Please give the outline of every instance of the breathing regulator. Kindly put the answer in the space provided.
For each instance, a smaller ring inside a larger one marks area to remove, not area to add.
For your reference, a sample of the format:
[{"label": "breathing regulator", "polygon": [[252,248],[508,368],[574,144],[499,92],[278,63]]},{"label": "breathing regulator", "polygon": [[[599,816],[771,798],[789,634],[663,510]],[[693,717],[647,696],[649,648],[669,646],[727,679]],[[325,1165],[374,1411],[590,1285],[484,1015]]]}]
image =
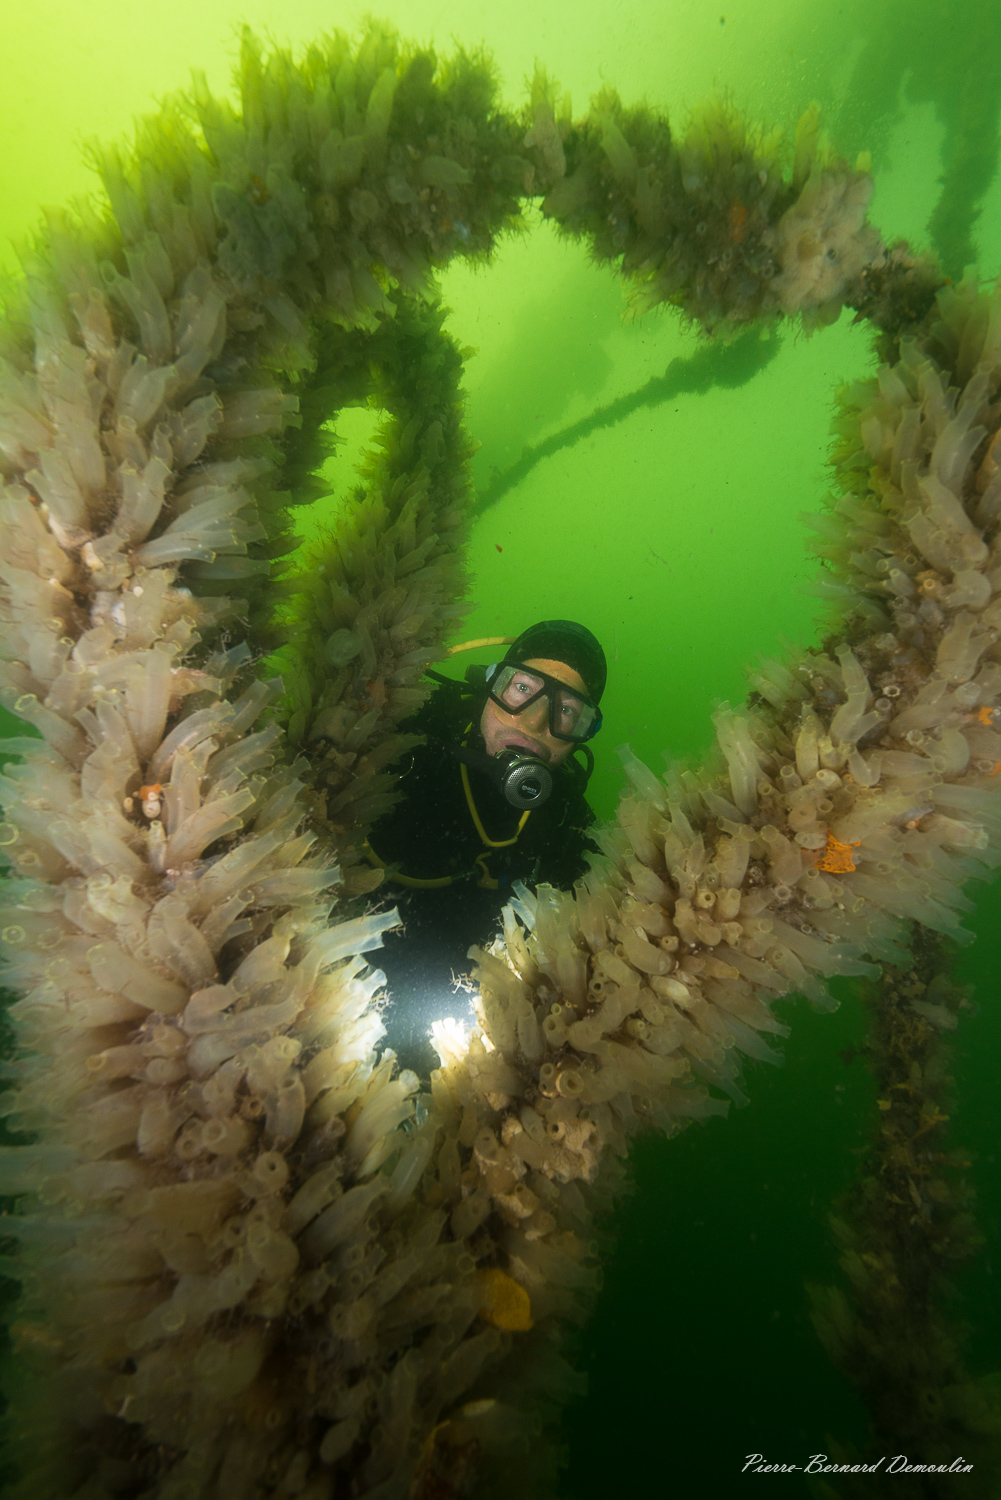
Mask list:
[{"label": "breathing regulator", "polygon": [[518,751],[507,751],[495,757],[465,746],[454,746],[451,751],[459,761],[487,775],[501,791],[511,805],[521,810],[529,810],[541,806],[550,796],[553,786],[552,774],[547,765],[540,759]]}]

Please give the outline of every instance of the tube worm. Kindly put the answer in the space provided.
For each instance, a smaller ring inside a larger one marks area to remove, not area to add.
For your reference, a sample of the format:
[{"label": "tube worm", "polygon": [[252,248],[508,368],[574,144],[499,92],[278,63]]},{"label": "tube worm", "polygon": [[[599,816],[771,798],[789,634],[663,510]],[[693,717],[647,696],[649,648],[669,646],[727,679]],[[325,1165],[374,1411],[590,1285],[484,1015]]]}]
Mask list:
[{"label": "tube worm", "polygon": [[696,112],[683,135],[646,106],[624,106],[614,90],[604,89],[584,121],[572,122],[568,102],[541,69],[533,81],[530,109],[533,184],[545,192],[543,211],[565,235],[585,239],[594,258],[615,264],[626,279],[638,311],[667,302],[712,331],[727,335],[748,322],[796,314],[808,329],[833,321],[845,303],[857,307],[892,338],[926,313],[943,278],[933,260],[912,256],[904,244],[888,249],[865,219],[873,184],[864,155],[853,169],[822,146],[816,105],[798,121],[791,174],[780,134],[761,132],[724,105],[711,104]]},{"label": "tube worm", "polygon": [[[759,707],[716,716],[721,764],[660,779],[623,753],[633,791],[602,840],[606,860],[570,895],[544,891],[515,905],[525,931],[491,946],[481,968],[483,1034],[529,1085],[518,1092],[495,1131],[540,1172],[559,1182],[600,1180],[604,1161],[623,1152],[639,1121],[671,1130],[720,1107],[719,1092],[740,1098],[737,1056],[770,1057],[767,1036],[785,1031],[771,1013],[775,997],[796,990],[827,1007],[826,979],[836,974],[895,975],[885,1022],[921,1038],[956,1019],[913,974],[908,954],[913,923],[963,942],[964,881],[989,875],[1001,860],[1001,677],[998,516],[1001,505],[1001,294],[966,285],[941,292],[929,324],[901,343],[899,359],[842,395],[835,463],[840,493],[819,521],[817,550],[829,565],[821,590],[837,603],[825,648],[761,670],[768,688]],[[948,1431],[981,1432],[987,1398],[958,1372],[954,1350],[935,1367],[952,1371]],[[504,1240],[513,1274],[533,1291],[545,1285],[528,1236],[516,1230]],[[534,1017],[557,1016],[553,1045],[541,1062],[519,1043]],[[584,965],[585,999],[564,984],[572,961]],[[845,1358],[863,1361],[857,1337]],[[942,1120],[929,1111],[925,1130]]]},{"label": "tube worm", "polygon": [[[810,652],[770,674],[768,700],[762,707],[717,716],[725,770],[658,780],[628,757],[627,770],[646,802],[623,804],[619,830],[604,838],[609,861],[603,885],[631,914],[610,929],[618,962],[611,962],[590,918],[578,924],[574,945],[594,951],[603,1006],[609,983],[667,989],[686,1014],[729,981],[759,1002],[800,968],[808,975],[866,971],[867,957],[898,958],[902,917],[961,938],[962,880],[997,863],[999,737],[996,518],[999,496],[996,444],[1001,299],[966,287],[941,293],[935,319],[922,337],[905,344],[899,361],[845,396],[837,467],[843,494],[829,513],[839,531],[839,543],[818,542],[841,606],[843,642],[830,653]],[[555,960],[535,921],[535,964],[545,960],[550,988]],[[651,927],[671,978],[647,955]],[[915,599],[899,591],[897,572],[915,581]],[[570,911],[557,929],[564,945],[574,925]],[[877,553],[876,569],[862,571],[859,560],[869,550]],[[582,1025],[589,1036],[601,1018],[598,1012]],[[593,902],[592,881],[578,899]]]},{"label": "tube worm", "polygon": [[[113,214],[87,227],[54,218],[8,315],[2,350],[3,703],[36,731],[6,747],[19,758],[4,774],[4,949],[23,1055],[7,1105],[11,1124],[39,1137],[4,1160],[6,1189],[32,1192],[36,1209],[17,1218],[24,1297],[16,1335],[26,1353],[26,1380],[11,1420],[28,1490],[55,1495],[128,1489],[241,1495],[258,1482],[330,1495],[336,1465],[358,1467],[361,1441],[372,1487],[413,1462],[413,1434],[440,1402],[453,1402],[502,1334],[485,1325],[465,1341],[479,1309],[473,1260],[442,1238],[448,1209],[413,1200],[439,1125],[414,1125],[416,1078],[377,1058],[379,976],[353,955],[376,946],[393,913],[331,917],[334,889],[350,880],[351,835],[378,804],[380,771],[403,742],[392,730],[420,698],[419,676],[455,615],[467,445],[457,418],[458,353],[440,330],[441,312],[398,288],[392,310],[367,266],[391,253],[360,186],[354,216],[332,246],[305,231],[301,194],[282,170],[298,153],[310,160],[318,215],[336,221],[335,181],[350,195],[371,157],[382,178],[396,44],[374,31],[357,54],[335,43],[316,90],[306,69],[293,99],[280,55],[266,72],[249,42],[243,57],[244,111],[236,117],[199,90],[200,139],[170,105],[131,158],[109,155],[103,167]],[[291,607],[254,585],[291,548],[285,485],[316,460],[316,425],[346,399],[366,398],[374,386],[389,415],[366,497]],[[284,682],[247,680],[253,655],[278,637]],[[310,763],[285,752],[312,729],[324,737]],[[435,225],[431,189],[409,206]],[[443,1391],[427,1404],[427,1373],[440,1365]],[[294,113],[307,91],[316,95],[311,125]],[[409,75],[427,103],[431,65]],[[457,64],[449,86],[487,75]],[[503,223],[505,198],[494,191],[489,210]],[[307,636],[303,670],[289,647]]]},{"label": "tube worm", "polygon": [[830,1220],[847,1287],[810,1287],[813,1323],[832,1360],[857,1384],[870,1413],[869,1464],[891,1447],[920,1451],[923,1462],[947,1466],[960,1448],[971,1457],[986,1493],[997,1487],[997,1394],[993,1376],[975,1377],[965,1368],[962,1351],[964,1333],[948,1316],[948,1295],[957,1267],[980,1248],[964,1151],[944,1138],[953,1106],[949,1041],[970,1001],[947,977],[949,940],[915,924],[909,934],[911,954],[906,966],[883,965],[879,984],[861,986],[870,1021],[865,1049],[877,1082],[877,1121],[859,1177]]},{"label": "tube worm", "polygon": [[[787,313],[822,322],[887,255],[864,222],[865,174],[817,157],[808,121],[787,182],[770,147],[707,116],[677,148],[665,124],[605,98],[574,128],[537,92],[526,119],[497,108],[487,63],[461,55],[445,66],[374,28],[356,50],[337,37],[294,62],[244,45],[240,114],[197,89],[142,129],[135,153],[104,158],[110,212],[85,224],[54,216],[9,309],[0,354],[2,702],[30,725],[3,777],[4,942],[20,1048],[7,1112],[36,1141],[4,1153],[3,1189],[26,1199],[8,1223],[25,1292],[15,1334],[25,1367],[10,1410],[26,1495],[329,1496],[343,1483],[372,1498],[459,1492],[479,1451],[519,1455],[532,1419],[568,1382],[551,1334],[597,1287],[589,1222],[640,1119],[671,1129],[726,1106],[705,1084],[739,1095],[737,1052],[768,1057],[774,996],[802,988],[823,1004],[828,974],[870,971],[862,954],[897,955],[903,918],[953,930],[961,879],[990,862],[997,806],[989,771],[994,705],[994,482],[983,434],[996,428],[998,314],[969,289],[943,295],[938,321],[845,410],[845,652],[806,658],[805,694],[773,670],[773,709],[719,721],[729,770],[661,782],[630,761],[634,789],[579,895],[525,891],[505,917],[505,940],[481,955],[480,1031],[470,1038],[439,1027],[441,1066],[427,1091],[377,1048],[379,976],[359,962],[393,915],[333,911],[332,890],[371,887],[354,862],[361,829],[388,796],[397,724],[419,700],[418,676],[455,616],[467,445],[458,422],[458,359],[425,297],[430,270],[456,253],[485,254],[528,196],[545,190],[547,211],[664,299],[712,326]],[[324,447],[318,426],[338,403],[374,397],[389,413],[360,504],[302,574],[274,573],[291,546],[287,508]],[[726,265],[705,257],[697,209],[722,193],[731,254]],[[283,681],[246,681],[247,663],[268,648]],[[609,172],[624,196],[621,236],[608,215]],[[860,586],[851,570],[867,547],[878,559]],[[512,1492],[501,1462],[481,1482]],[[532,1454],[531,1481],[545,1488],[546,1458]],[[644,261],[632,220],[661,252]]]}]

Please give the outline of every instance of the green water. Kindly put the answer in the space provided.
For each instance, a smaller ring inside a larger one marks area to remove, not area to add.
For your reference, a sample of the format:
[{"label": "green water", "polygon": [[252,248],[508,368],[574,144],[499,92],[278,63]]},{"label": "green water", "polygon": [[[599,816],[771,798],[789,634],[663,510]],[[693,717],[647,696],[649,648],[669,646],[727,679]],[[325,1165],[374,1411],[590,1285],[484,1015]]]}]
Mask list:
[{"label": "green water", "polygon": [[[798,1498],[808,1492],[801,1476],[740,1476],[746,1453],[797,1464],[835,1440],[863,1440],[866,1414],[813,1337],[803,1284],[838,1276],[824,1218],[853,1172],[871,1124],[872,1090],[861,1064],[838,1056],[862,1039],[861,1011],[847,987],[838,1013],[817,1017],[800,1001],[781,1007],[793,1027],[782,1070],[748,1064],[750,1107],[668,1142],[644,1141],[634,1153],[632,1196],[619,1208],[597,1315],[575,1342],[591,1388],[567,1410],[565,1500],[597,1500],[611,1494],[720,1496],[771,1484]],[[515,633],[540,615],[580,617],[603,639],[611,666],[593,795],[598,813],[611,814],[621,781],[613,746],[626,741],[649,764],[705,753],[714,705],[744,696],[746,665],[790,642],[815,639],[816,601],[803,591],[813,575],[798,517],[822,499],[834,388],[872,368],[868,333],[845,318],[810,341],[784,330],[748,382],[679,393],[546,459],[475,521],[469,555],[475,582],[461,638]],[[571,91],[578,112],[605,82],[678,115],[715,90],[766,121],[789,125],[813,98],[821,101],[837,145],[872,148],[877,189],[871,215],[886,235],[928,244],[929,224],[942,253],[994,275],[1001,252],[1001,191],[990,149],[1001,93],[997,4],[845,3],[820,10],[804,0],[604,0],[600,3],[401,0],[381,10],[403,32],[448,48],[484,42],[495,56],[508,102],[518,102],[537,58]],[[63,0],[52,6],[10,6],[4,17],[4,149],[0,156],[0,262],[15,265],[11,243],[29,233],[41,207],[90,191],[85,142],[126,134],[132,118],[201,67],[216,90],[225,88],[240,22],[296,44],[332,27],[355,28],[368,5],[219,0],[150,0],[137,7]],[[458,340],[472,348],[467,380],[469,425],[481,445],[473,476],[480,491],[532,445],[699,353],[701,341],[666,313],[628,322],[617,283],[541,225],[501,246],[492,268],[451,267],[442,284]],[[973,1148],[987,1254],[961,1279],[975,1370],[998,1368],[1001,1309],[991,1259],[1001,1241],[996,1064],[1001,1034],[1001,889],[983,893],[963,974],[977,983],[980,1010],[957,1041],[955,1140]],[[370,413],[349,413],[338,428],[346,446],[330,477],[337,492],[371,426]],[[304,528],[336,516],[336,494]]]}]

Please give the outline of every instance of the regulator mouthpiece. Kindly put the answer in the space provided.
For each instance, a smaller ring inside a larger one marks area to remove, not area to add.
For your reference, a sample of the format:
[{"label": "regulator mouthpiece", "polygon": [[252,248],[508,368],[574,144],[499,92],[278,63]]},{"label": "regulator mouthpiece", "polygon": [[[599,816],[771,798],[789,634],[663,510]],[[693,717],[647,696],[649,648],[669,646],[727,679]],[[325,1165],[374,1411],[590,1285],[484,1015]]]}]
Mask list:
[{"label": "regulator mouthpiece", "polygon": [[542,805],[548,798],[552,790],[552,776],[547,766],[539,759],[514,752],[509,752],[496,758],[500,786],[508,803],[520,809],[531,809]]},{"label": "regulator mouthpiece", "polygon": [[518,751],[508,751],[496,757],[490,757],[483,751],[464,746],[452,746],[452,753],[463,763],[478,770],[491,778],[511,805],[522,810],[529,810],[541,806],[551,794],[553,783],[551,771],[541,759]]}]

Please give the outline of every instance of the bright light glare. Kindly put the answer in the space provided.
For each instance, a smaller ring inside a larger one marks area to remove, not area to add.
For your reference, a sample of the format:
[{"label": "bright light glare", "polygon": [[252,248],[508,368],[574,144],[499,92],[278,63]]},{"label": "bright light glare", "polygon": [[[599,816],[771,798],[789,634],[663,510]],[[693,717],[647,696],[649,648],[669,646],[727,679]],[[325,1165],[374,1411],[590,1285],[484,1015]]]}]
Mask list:
[{"label": "bright light glare", "polygon": [[437,1053],[443,1066],[447,1068],[460,1064],[465,1058],[470,1040],[471,1028],[454,1017],[447,1017],[432,1023],[429,1034],[433,1046]]}]

